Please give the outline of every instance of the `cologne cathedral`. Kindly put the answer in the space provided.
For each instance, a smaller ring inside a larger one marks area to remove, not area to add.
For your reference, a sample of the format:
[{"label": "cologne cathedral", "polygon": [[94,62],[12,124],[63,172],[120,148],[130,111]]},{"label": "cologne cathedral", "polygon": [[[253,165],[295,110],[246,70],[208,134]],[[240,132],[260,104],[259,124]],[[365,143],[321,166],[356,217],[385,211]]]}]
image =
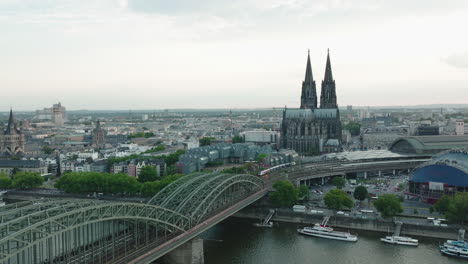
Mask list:
[{"label": "cologne cathedral", "polygon": [[320,106],[318,100],[315,81],[313,77],[309,51],[307,59],[305,78],[302,84],[301,103],[300,108],[285,108],[283,112],[283,118],[281,126],[281,144],[283,148],[294,149],[299,155],[317,155],[322,153],[337,152],[341,151],[341,127],[340,116],[337,101],[335,82],[333,78],[329,52],[328,51],[324,78],[321,84]]}]

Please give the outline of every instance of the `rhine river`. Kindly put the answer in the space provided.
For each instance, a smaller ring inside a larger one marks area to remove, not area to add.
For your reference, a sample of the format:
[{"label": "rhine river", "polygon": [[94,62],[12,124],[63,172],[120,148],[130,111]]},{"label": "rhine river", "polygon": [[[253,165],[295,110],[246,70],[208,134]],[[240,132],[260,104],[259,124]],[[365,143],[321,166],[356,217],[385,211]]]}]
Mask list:
[{"label": "rhine river", "polygon": [[203,234],[205,255],[205,264],[303,264],[307,263],[356,264],[376,263],[381,264],[441,264],[468,263],[466,260],[451,258],[441,255],[438,249],[438,244],[444,240],[419,239],[419,247],[398,246],[382,243],[379,239],[386,234],[358,231],[351,231],[351,233],[358,233],[359,239],[356,243],[337,241],[300,235],[296,231],[297,225],[293,224],[281,223],[273,228],[262,228],[252,226],[252,221],[230,219],[215,226]]}]

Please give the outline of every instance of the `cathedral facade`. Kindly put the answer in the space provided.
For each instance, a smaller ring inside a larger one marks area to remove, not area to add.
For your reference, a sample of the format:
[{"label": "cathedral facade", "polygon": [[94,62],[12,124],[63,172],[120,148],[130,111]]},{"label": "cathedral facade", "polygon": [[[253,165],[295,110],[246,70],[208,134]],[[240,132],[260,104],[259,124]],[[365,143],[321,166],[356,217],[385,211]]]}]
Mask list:
[{"label": "cathedral facade", "polygon": [[306,68],[305,78],[302,84],[301,103],[299,108],[285,108],[283,112],[283,117],[281,125],[281,146],[284,148],[294,149],[299,155],[317,155],[321,153],[336,152],[341,151],[341,127],[340,116],[337,101],[335,81],[333,78],[329,52],[328,51],[325,73],[321,86],[320,105],[318,105],[318,100],[315,81],[313,77],[310,59],[310,54],[308,54]]}]

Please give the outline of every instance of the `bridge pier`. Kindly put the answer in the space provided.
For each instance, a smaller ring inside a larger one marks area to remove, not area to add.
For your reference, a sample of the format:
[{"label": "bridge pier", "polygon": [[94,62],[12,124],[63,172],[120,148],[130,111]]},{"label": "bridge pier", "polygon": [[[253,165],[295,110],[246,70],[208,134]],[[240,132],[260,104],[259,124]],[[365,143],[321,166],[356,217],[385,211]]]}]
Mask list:
[{"label": "bridge pier", "polygon": [[178,247],[170,252],[164,256],[164,261],[171,264],[204,264],[204,256],[203,243],[203,239],[199,238],[195,238]]}]

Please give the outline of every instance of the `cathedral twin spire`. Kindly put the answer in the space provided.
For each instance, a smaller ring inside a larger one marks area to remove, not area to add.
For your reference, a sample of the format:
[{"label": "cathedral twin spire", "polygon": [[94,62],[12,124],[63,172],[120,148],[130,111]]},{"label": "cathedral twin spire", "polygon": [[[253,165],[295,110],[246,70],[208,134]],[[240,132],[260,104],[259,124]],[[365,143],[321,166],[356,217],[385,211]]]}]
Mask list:
[{"label": "cathedral twin spire", "polygon": [[[329,49],[327,55],[327,59],[325,73],[324,78],[322,82],[320,102],[320,108],[337,108],[336,89],[334,80],[332,74],[331,64],[330,60]],[[315,82],[313,78],[310,60],[310,50],[308,53],[307,61],[305,78],[302,85],[301,108],[310,108],[314,109],[318,107],[317,103],[316,86]]]},{"label": "cathedral twin spire", "polygon": [[313,78],[310,59],[310,51],[309,49],[308,53],[306,69],[305,78],[302,84],[301,104],[301,108],[317,108],[316,83],[313,79]]}]

